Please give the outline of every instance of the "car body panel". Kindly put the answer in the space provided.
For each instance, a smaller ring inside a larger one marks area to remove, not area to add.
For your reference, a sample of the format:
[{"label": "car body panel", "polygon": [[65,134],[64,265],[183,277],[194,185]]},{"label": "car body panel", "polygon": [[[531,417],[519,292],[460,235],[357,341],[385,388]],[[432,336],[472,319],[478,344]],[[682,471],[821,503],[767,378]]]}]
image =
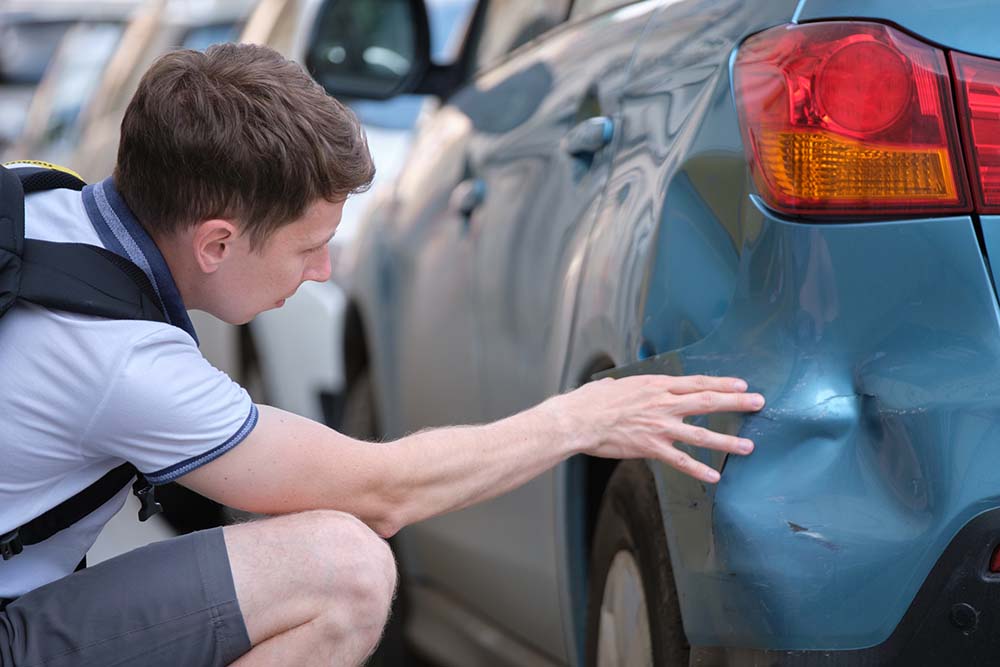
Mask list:
[{"label": "car body panel", "polygon": [[[381,417],[389,438],[423,427],[496,419],[527,407],[559,389],[561,356],[570,329],[550,326],[551,314],[571,306],[589,227],[610,169],[611,146],[601,149],[589,160],[570,157],[560,141],[578,122],[603,114],[614,117],[632,53],[652,12],[663,3],[646,2],[560,29],[538,46],[528,47],[457,92],[420,130],[427,143],[416,143],[396,189],[396,199],[407,203],[378,232],[372,243],[388,249],[379,263],[379,319],[371,324],[376,359],[387,360],[379,376]],[[399,537],[402,556],[421,579],[527,643],[560,660],[566,660],[554,511],[554,472],[549,472],[502,498],[408,528]],[[479,179],[485,186],[485,199],[468,220],[457,211],[452,192],[460,183]],[[581,56],[596,49],[610,56],[595,69]],[[519,577],[497,580],[481,575],[494,569],[517,570]],[[510,270],[518,276],[514,287],[489,281],[490,275],[506,275]],[[528,248],[552,253],[543,263],[526,263]],[[510,346],[530,335],[530,344],[517,351]]]},{"label": "car body panel", "polygon": [[960,2],[920,3],[918,11],[912,2],[905,0],[803,0],[796,14],[796,22],[802,22],[840,18],[851,19],[862,19],[869,18],[882,22],[891,22],[927,41],[947,48],[991,58],[1000,58],[1000,43],[996,38],[995,30],[988,28],[1000,25],[1000,4],[986,0],[964,0]]},{"label": "car body panel", "polygon": [[997,281],[996,270],[991,267],[1000,261],[1000,216],[994,215],[983,215],[979,217],[979,229],[983,237],[983,242],[987,260],[987,266],[990,270],[994,284],[994,288],[997,289]]}]

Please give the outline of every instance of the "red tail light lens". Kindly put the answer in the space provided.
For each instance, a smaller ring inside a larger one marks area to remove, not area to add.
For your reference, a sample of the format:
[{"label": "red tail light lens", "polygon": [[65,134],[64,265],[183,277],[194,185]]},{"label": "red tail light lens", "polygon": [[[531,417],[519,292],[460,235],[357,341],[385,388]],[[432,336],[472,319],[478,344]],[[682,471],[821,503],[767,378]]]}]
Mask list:
[{"label": "red tail light lens", "polygon": [[875,216],[970,211],[970,201],[960,153],[944,53],[885,25],[857,22],[830,22],[773,28],[748,39],[740,49],[734,66],[735,90],[745,144],[756,186],[768,206],[787,214],[819,216]]},{"label": "red tail light lens", "polygon": [[978,211],[984,213],[1000,213],[1000,63],[976,57],[953,53],[952,57],[958,88],[959,108],[963,110],[963,126]]},{"label": "red tail light lens", "polygon": [[994,550],[991,557],[989,565],[989,571],[992,573],[1000,573],[1000,544]]}]

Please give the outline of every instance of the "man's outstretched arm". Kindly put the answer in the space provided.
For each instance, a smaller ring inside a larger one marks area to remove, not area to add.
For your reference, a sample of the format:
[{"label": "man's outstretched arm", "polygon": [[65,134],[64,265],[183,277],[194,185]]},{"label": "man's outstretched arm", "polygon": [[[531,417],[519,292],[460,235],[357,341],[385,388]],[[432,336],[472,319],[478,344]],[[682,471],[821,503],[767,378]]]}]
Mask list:
[{"label": "man's outstretched arm", "polygon": [[717,482],[719,473],[672,446],[675,441],[738,454],[750,453],[753,442],[683,423],[685,416],[722,412],[753,412],[764,406],[762,395],[746,393],[746,383],[734,378],[638,376],[617,380],[605,379],[552,398],[528,410],[488,425],[447,427],[422,431],[388,443],[368,443],[354,440],[313,421],[262,405],[258,425],[245,441],[226,454],[179,479],[182,484],[227,505],[252,512],[274,514],[326,508],[354,514],[383,536],[389,536],[408,524],[487,500],[517,487],[573,455],[582,453],[600,457],[658,459],[704,482]]}]

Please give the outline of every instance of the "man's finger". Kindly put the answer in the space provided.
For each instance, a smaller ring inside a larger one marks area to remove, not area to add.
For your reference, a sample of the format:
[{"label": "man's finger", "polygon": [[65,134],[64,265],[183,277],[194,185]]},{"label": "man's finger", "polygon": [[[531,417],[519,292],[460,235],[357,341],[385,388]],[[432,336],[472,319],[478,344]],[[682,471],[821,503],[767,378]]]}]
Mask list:
[{"label": "man's finger", "polygon": [[712,468],[696,460],[687,454],[670,446],[668,452],[662,459],[667,464],[681,472],[694,478],[707,483],[716,483],[720,478],[719,473]]},{"label": "man's finger", "polygon": [[687,424],[681,424],[670,429],[669,436],[676,441],[704,448],[744,455],[752,452],[754,445],[752,441],[748,439],[719,433],[708,429]]},{"label": "man's finger", "polygon": [[764,396],[754,393],[726,393],[711,391],[700,392],[680,395],[676,396],[676,403],[679,415],[686,416],[725,412],[752,412],[760,410],[764,405]]},{"label": "man's finger", "polygon": [[692,375],[690,376],[671,376],[666,388],[673,394],[685,394],[706,391],[712,391],[725,393],[744,392],[749,388],[745,380],[729,377],[719,377],[700,375]]}]

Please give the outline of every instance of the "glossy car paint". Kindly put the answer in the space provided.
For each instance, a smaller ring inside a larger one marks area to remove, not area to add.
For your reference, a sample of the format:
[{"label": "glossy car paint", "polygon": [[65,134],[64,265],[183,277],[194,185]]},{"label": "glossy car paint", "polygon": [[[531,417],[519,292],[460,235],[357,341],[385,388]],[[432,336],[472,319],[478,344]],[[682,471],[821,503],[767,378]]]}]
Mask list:
[{"label": "glossy car paint", "polygon": [[1000,25],[1000,4],[979,0],[960,0],[956,2],[931,2],[915,4],[904,0],[802,0],[794,18],[798,22],[843,18],[850,19],[871,19],[883,22],[891,22],[918,36],[925,41],[947,48],[992,58],[1000,58],[1000,42],[996,38],[995,30],[988,28]]},{"label": "glossy car paint", "polygon": [[[423,129],[395,191],[381,202],[357,247],[356,301],[368,334],[384,431],[389,438],[425,426],[499,418],[586,380],[601,367],[617,367],[615,374],[700,372],[742,375],[769,398],[766,411],[745,420],[725,415],[708,420],[713,428],[754,437],[759,449],[746,459],[691,450],[726,474],[718,487],[706,487],[653,462],[688,636],[693,645],[817,649],[860,648],[886,639],[946,543],[973,516],[1000,503],[996,474],[998,319],[996,295],[976,232],[980,223],[987,254],[1000,259],[1000,219],[964,217],[846,224],[783,220],[761,207],[749,177],[730,85],[730,56],[744,37],[797,16],[805,20],[865,15],[863,7],[913,32],[930,24],[911,3],[639,2],[598,20],[620,27],[646,12],[623,82],[605,81],[603,50],[571,51],[588,24],[571,25],[522,50],[453,98]],[[572,461],[497,501],[412,527],[402,533],[403,566],[417,587],[444,593],[431,611],[441,624],[471,614],[482,664],[503,664],[500,635],[535,649],[538,661],[577,664],[581,659],[586,520],[579,461]],[[556,99],[567,116],[579,107],[589,84],[559,91],[567,49],[576,71],[592,71],[608,92],[597,99],[614,121],[614,141],[578,172],[554,148],[571,123],[545,114]],[[929,40],[990,56],[985,40],[969,41],[955,19],[937,21]],[[486,198],[467,221],[456,211],[455,187],[482,178]],[[485,118],[524,115],[492,132],[477,114],[477,96],[500,89],[504,104],[486,104]],[[967,23],[988,19],[993,10],[981,1],[954,10]]]},{"label": "glossy car paint", "polygon": [[[386,416],[399,418],[403,430],[443,424],[495,419],[535,404],[557,389],[558,368],[569,331],[550,316],[571,306],[579,264],[572,261],[583,253],[592,213],[610,171],[610,155],[600,151],[587,160],[569,155],[561,141],[578,123],[592,117],[615,116],[632,52],[656,4],[648,3],[569,27],[458,92],[436,119],[454,130],[433,168],[407,168],[406,173],[431,182],[415,183],[404,176],[399,188],[424,193],[415,216],[400,216],[398,248],[414,248],[401,265],[414,268],[400,283],[402,305],[397,367],[402,376],[428,382],[421,391],[407,383]],[[552,472],[487,505],[428,521],[406,535],[402,551],[421,563],[421,574],[439,588],[560,661],[566,658],[561,615]],[[486,192],[481,205],[467,218],[457,212],[450,192],[464,181],[480,179]],[[518,577],[483,577],[487,571],[518,571]],[[583,55],[597,51],[604,54],[596,67]]]}]

